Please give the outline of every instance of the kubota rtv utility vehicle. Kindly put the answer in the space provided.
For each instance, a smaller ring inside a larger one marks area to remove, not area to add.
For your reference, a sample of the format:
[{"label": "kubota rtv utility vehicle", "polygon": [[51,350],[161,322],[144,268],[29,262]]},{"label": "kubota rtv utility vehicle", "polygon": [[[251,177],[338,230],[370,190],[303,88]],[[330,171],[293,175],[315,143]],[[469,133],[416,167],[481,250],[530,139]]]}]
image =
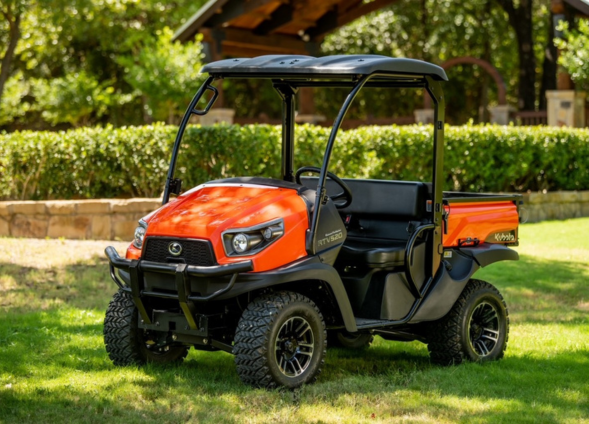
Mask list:
[{"label": "kubota rtv utility vehicle", "polygon": [[[427,343],[433,363],[456,364],[465,360],[484,361],[502,358],[506,346],[509,326],[506,306],[496,287],[471,277],[478,269],[498,261],[518,259],[518,254],[506,245],[517,245],[520,196],[443,192],[444,99],[441,84],[448,79],[442,68],[422,61],[370,55],[315,57],[274,55],[247,59],[230,59],[211,63],[202,68],[208,77],[191,102],[179,128],[166,181],[162,207],[142,219],[124,259],[110,246],[106,250],[113,279],[119,288],[106,311],[104,334],[107,352],[116,365],[181,362],[191,346],[203,350],[220,350],[234,354],[238,374],[245,383],[265,387],[284,386],[292,388],[314,381],[323,364],[328,340],[350,347],[367,345],[375,334],[389,340],[409,341],[418,340]],[[182,193],[180,180],[175,177],[176,160],[184,130],[192,114],[207,114],[218,94],[214,83],[225,78],[253,78],[270,80],[283,101],[282,168],[278,178],[244,177],[210,181]],[[379,89],[422,88],[431,96],[435,109],[432,181],[415,182],[356,179],[342,179],[329,172],[330,157],[342,120],[358,92],[367,86]],[[293,159],[297,151],[294,138],[295,94],[300,87],[341,87],[350,91],[333,125],[321,167],[306,166],[295,171]],[[207,106],[198,111],[197,104],[206,92],[210,97]]]}]

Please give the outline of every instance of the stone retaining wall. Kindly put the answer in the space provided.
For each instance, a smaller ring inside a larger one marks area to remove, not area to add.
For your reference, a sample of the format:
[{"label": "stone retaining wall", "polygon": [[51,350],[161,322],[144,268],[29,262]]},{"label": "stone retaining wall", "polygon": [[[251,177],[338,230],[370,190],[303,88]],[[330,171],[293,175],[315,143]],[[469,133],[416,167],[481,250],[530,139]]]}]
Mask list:
[{"label": "stone retaining wall", "polygon": [[103,240],[132,240],[138,219],[161,206],[161,199],[134,198],[136,199],[112,199],[61,201],[16,201],[0,202],[0,236],[40,238],[92,239]]},{"label": "stone retaining wall", "polygon": [[[138,220],[161,205],[161,199],[137,198],[133,199],[112,199],[61,201],[16,201],[0,202],[0,236],[43,238],[92,239],[131,240]],[[537,222],[547,220],[558,220],[581,217],[589,217],[589,191],[563,191],[544,193],[530,193],[524,195],[524,220],[527,216],[527,222]]]},{"label": "stone retaining wall", "polygon": [[527,217],[527,222],[538,222],[548,220],[561,220],[582,217],[589,217],[589,191],[556,191],[558,192],[538,193],[530,193],[524,195],[524,201],[522,217],[524,221]]}]

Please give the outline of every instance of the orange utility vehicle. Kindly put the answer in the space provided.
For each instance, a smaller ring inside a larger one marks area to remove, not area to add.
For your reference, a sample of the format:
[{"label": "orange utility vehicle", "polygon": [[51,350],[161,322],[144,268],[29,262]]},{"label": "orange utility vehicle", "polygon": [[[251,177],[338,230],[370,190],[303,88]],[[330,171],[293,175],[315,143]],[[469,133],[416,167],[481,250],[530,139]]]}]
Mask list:
[{"label": "orange utility vehicle", "polygon": [[[117,365],[181,362],[191,346],[201,350],[220,350],[234,354],[238,373],[244,383],[264,387],[295,387],[314,381],[323,364],[328,341],[348,347],[367,346],[376,334],[388,340],[427,342],[432,362],[442,364],[501,359],[507,344],[509,324],[507,309],[501,294],[491,284],[471,278],[478,269],[502,260],[518,260],[518,254],[507,246],[517,244],[520,196],[443,192],[444,99],[441,84],[448,79],[442,68],[422,61],[371,55],[353,55],[320,57],[274,55],[247,59],[230,59],[207,64],[202,70],[208,77],[190,104],[180,126],[174,146],[161,207],[141,220],[124,259],[111,246],[106,249],[112,277],[119,288],[105,313],[104,336],[108,356]],[[282,169],[278,178],[240,177],[207,182],[184,192],[174,175],[180,143],[190,116],[207,114],[219,94],[213,83],[232,78],[270,79],[283,102]],[[329,171],[330,156],[342,121],[357,93],[366,86],[379,89],[418,88],[429,93],[435,106],[432,181],[418,182],[357,179],[341,179]],[[299,87],[342,87],[350,90],[333,125],[321,167],[306,166],[294,172],[295,140],[295,95]],[[210,96],[206,106],[199,110],[196,105],[206,92]]]}]

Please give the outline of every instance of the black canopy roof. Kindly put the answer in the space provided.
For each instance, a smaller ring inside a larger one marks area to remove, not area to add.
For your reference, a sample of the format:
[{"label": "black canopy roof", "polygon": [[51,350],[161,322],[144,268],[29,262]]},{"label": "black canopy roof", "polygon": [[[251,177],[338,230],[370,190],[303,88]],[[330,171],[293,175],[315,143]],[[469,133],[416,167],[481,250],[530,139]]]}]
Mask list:
[{"label": "black canopy roof", "polygon": [[430,76],[436,80],[448,81],[445,71],[439,66],[423,61],[404,58],[394,58],[378,55],[338,55],[315,58],[310,56],[298,55],[266,55],[249,59],[245,58],[227,59],[209,63],[202,68],[202,72],[227,77],[235,76],[262,77],[283,77],[288,78],[305,77],[314,78],[347,77],[358,75],[368,75],[378,72],[394,74],[398,77],[404,77],[413,78],[417,76]]}]

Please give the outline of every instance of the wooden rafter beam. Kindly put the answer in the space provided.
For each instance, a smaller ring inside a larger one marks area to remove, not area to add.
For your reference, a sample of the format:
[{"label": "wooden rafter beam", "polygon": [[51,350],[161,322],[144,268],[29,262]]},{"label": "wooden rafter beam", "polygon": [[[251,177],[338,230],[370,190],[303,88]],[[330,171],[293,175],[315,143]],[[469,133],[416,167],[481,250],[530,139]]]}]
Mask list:
[{"label": "wooden rafter beam", "polygon": [[233,54],[238,51],[237,47],[242,48],[246,51],[258,51],[258,54],[273,54],[277,53],[290,54],[315,54],[318,49],[317,43],[309,42],[305,42],[296,37],[278,34],[265,36],[253,34],[251,31],[233,28],[214,29],[203,28],[201,31],[203,35],[203,41],[214,44],[217,48],[220,55],[225,56],[242,56],[242,54]]},{"label": "wooden rafter beam", "polygon": [[274,0],[251,0],[247,1],[239,0],[229,0],[229,3],[223,8],[222,12],[209,19],[205,24],[208,27],[214,27],[230,21],[254,11],[259,8],[273,1]]},{"label": "wooden rafter beam", "polygon": [[214,27],[251,12],[276,0],[250,0],[246,1],[240,0],[210,0],[174,34],[174,40],[187,41],[193,38],[199,31],[203,27]]},{"label": "wooden rafter beam", "polygon": [[205,22],[217,13],[229,0],[210,0],[195,14],[177,30],[173,37],[173,40],[188,41],[194,37]]},{"label": "wooden rafter beam", "polygon": [[284,3],[277,8],[271,15],[270,18],[264,21],[255,28],[254,33],[260,35],[264,35],[269,33],[293,21],[293,14],[294,10],[291,4]]},{"label": "wooden rafter beam", "polygon": [[316,26],[305,32],[313,39],[334,30],[351,22],[360,17],[385,7],[398,1],[399,0],[375,0],[369,3],[358,3],[358,7],[350,7],[349,10],[342,12],[338,7],[326,13],[322,18],[318,20]]}]

